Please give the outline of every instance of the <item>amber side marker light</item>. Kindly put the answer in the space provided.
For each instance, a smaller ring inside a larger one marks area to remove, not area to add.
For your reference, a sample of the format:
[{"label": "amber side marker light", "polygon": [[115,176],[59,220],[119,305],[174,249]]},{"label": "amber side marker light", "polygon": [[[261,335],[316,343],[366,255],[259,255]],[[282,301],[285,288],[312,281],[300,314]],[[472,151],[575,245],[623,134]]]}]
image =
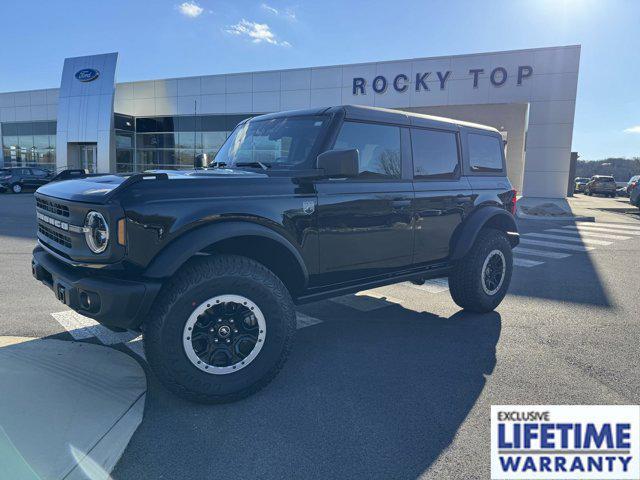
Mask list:
[{"label": "amber side marker light", "polygon": [[125,246],[126,242],[125,229],[125,219],[123,218],[118,221],[117,226],[117,241],[119,245]]}]

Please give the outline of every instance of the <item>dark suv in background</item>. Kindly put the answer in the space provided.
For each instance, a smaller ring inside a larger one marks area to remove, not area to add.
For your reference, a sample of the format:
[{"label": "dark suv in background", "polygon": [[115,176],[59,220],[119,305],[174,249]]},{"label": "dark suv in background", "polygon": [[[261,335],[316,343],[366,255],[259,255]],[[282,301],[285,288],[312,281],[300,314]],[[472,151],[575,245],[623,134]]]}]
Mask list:
[{"label": "dark suv in background", "polygon": [[593,175],[585,187],[585,194],[590,196],[594,194],[600,194],[611,197],[616,197],[617,186],[613,176]]},{"label": "dark suv in background", "polygon": [[20,193],[26,189],[35,189],[49,182],[54,176],[52,172],[41,168],[29,167],[15,167],[13,168],[0,168],[0,191],[10,191],[14,193]]},{"label": "dark suv in background", "polygon": [[258,116],[238,124],[207,170],[157,171],[127,176],[78,174],[78,179],[51,182],[36,192],[38,239],[32,262],[33,275],[53,290],[58,299],[73,309],[112,328],[143,330],[147,362],[167,388],[186,398],[203,402],[227,402],[247,396],[266,385],[280,370],[290,351],[296,327],[295,305],[404,281],[423,282],[427,279],[447,276],[453,301],[470,312],[491,312],[507,294],[512,272],[512,249],[519,241],[514,217],[516,194],[507,177],[502,137],[495,128],[405,112],[355,106],[339,106]]}]

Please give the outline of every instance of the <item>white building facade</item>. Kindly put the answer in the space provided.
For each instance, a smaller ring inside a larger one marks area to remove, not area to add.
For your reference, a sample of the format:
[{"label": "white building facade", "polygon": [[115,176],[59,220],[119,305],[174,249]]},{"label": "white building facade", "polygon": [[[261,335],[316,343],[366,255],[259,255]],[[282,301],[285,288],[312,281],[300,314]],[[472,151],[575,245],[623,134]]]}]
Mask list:
[{"label": "white building facade", "polygon": [[236,124],[244,118],[262,113],[344,104],[368,105],[426,113],[491,125],[502,131],[507,143],[508,174],[514,186],[526,197],[564,198],[567,191],[580,55],[580,45],[346,65],[116,83],[117,53],[66,59],[59,88],[30,91],[0,93],[0,134],[3,148],[0,162],[7,166],[41,165],[58,168],[87,168],[96,172],[127,172],[155,168],[191,168],[195,156],[202,154],[214,155]]}]

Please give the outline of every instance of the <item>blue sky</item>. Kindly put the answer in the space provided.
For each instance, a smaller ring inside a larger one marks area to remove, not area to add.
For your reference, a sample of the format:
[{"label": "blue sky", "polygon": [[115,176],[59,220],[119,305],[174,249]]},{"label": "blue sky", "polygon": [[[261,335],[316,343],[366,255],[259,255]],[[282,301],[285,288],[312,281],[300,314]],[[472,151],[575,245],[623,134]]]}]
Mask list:
[{"label": "blue sky", "polygon": [[118,81],[301,67],[575,44],[582,44],[582,49],[573,146],[584,159],[597,159],[609,156],[640,156],[639,36],[640,0],[579,0],[435,1],[325,0],[321,1],[281,0],[187,0],[116,0],[54,1],[1,0],[0,16],[3,20],[3,45],[0,51],[0,91],[57,87],[64,57],[116,51],[120,52]]}]

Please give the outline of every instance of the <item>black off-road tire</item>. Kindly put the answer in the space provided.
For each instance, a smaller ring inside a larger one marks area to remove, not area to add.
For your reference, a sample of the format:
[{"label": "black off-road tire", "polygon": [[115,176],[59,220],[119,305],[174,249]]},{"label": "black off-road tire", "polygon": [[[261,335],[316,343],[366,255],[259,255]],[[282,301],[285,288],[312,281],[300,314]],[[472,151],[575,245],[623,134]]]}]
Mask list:
[{"label": "black off-road tire", "polygon": [[[501,302],[506,294],[510,283],[513,266],[513,258],[510,243],[505,232],[490,228],[485,228],[480,231],[470,251],[454,265],[449,277],[449,283],[450,293],[454,302],[465,310],[481,313],[493,311]],[[504,257],[505,268],[501,286],[491,295],[487,294],[483,288],[482,277],[484,262],[493,250],[499,250]]]},{"label": "black off-road tire", "polygon": [[[193,258],[165,285],[159,294],[156,302],[143,326],[145,354],[150,367],[165,387],[182,398],[201,403],[224,403],[236,401],[256,392],[268,384],[277,374],[284,364],[291,349],[296,329],[296,318],[294,306],[288,290],[275,274],[259,263],[245,257],[230,255]],[[184,328],[189,317],[197,306],[218,295],[241,295],[255,303],[264,315],[266,326],[266,335],[261,349],[256,357],[246,366],[235,372],[222,375],[207,373],[198,368],[188,359],[183,342]]]}]

